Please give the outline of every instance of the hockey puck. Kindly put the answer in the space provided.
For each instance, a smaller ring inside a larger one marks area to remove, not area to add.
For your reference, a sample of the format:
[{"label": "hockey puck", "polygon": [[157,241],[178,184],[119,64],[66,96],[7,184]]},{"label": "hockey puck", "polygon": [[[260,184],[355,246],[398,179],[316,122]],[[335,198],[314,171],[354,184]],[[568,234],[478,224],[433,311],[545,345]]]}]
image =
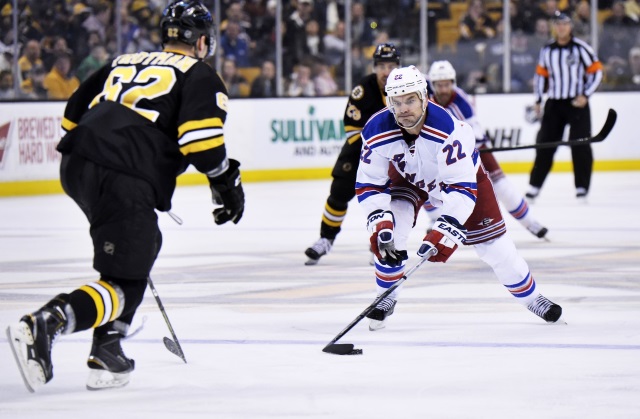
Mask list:
[{"label": "hockey puck", "polygon": [[363,354],[363,350],[361,349],[354,349],[347,355],[361,355]]}]

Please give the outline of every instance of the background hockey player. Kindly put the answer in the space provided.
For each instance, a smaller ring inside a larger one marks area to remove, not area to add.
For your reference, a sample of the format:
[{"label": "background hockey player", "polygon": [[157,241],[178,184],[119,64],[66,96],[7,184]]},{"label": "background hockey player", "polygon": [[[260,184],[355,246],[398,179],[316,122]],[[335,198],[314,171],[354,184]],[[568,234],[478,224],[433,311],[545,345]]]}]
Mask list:
[{"label": "background hockey player", "polygon": [[99,280],[81,287],[68,294],[60,294],[33,313],[23,316],[17,324],[7,329],[8,338],[27,388],[31,391],[53,379],[51,349],[56,336],[94,328],[93,341],[88,362],[90,372],[87,388],[94,389],[124,386],[135,363],[123,354],[121,342],[144,295],[149,274],[162,243],[155,210],[168,211],[178,175],[191,163],[208,177],[215,203],[222,205],[213,212],[215,223],[238,222],[243,215],[244,201],[238,162],[227,157],[223,134],[227,105],[226,89],[217,74],[201,60],[215,51],[214,24],[209,12],[199,1],[179,1],[165,8],[161,22],[164,52],[126,54],[116,58],[84,82],[70,99],[66,107],[62,126],[67,133],[57,147],[63,156],[61,162],[61,180],[64,190],[80,207],[88,218],[94,247],[94,269],[100,273]]},{"label": "background hockey player", "polygon": [[[364,144],[357,176],[356,191],[359,202],[368,214],[367,227],[371,235],[370,243],[375,255],[375,274],[379,296],[402,277],[407,254],[407,241],[419,210],[427,198],[435,206],[441,208],[441,214],[423,240],[417,253],[422,257],[434,246],[438,253],[428,259],[432,262],[445,262],[460,245],[472,245],[480,258],[491,267],[499,280],[516,299],[531,311],[548,322],[555,322],[561,317],[562,309],[541,295],[526,262],[518,253],[514,244],[506,234],[506,228],[489,178],[481,163],[475,144],[475,136],[471,126],[452,117],[444,108],[428,101],[426,80],[417,68],[411,66],[392,70],[385,87],[389,108],[376,113],[367,123],[361,132]],[[370,330],[383,328],[387,317],[393,313],[398,294],[398,289],[380,302],[368,316],[371,320]]]},{"label": "background hockey player", "polygon": [[362,144],[360,133],[366,122],[372,115],[385,107],[384,87],[390,72],[400,65],[400,53],[393,44],[378,44],[373,55],[374,65],[374,73],[365,76],[352,91],[347,104],[343,118],[347,137],[332,171],[333,180],[330,189],[330,194],[325,204],[320,227],[320,238],[310,247],[306,249],[305,254],[308,258],[306,265],[315,265],[321,257],[329,252],[345,218],[349,201],[355,196],[354,187]]},{"label": "background hockey player", "polygon": [[[459,120],[467,122],[473,129],[476,140],[476,146],[479,150],[489,148],[490,144],[479,122],[469,99],[463,90],[456,86],[456,73],[449,61],[436,61],[431,66],[428,73],[428,77],[432,88],[429,98],[446,109]],[[539,238],[544,238],[548,230],[535,220],[523,195],[506,177],[499,164],[492,153],[485,152],[480,154],[481,160],[493,184],[494,189],[498,198],[508,212],[533,234]],[[437,218],[437,211],[428,201],[424,206],[433,221]]]}]

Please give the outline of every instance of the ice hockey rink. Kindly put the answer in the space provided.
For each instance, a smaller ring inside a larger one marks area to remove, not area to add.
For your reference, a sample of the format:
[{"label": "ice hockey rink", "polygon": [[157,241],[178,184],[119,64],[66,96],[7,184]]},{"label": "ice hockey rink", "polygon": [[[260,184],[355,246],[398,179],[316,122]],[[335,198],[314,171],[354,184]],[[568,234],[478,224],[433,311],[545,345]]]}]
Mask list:
[{"label": "ice hockey rink", "polygon": [[[27,393],[13,358],[3,329],[60,292],[67,292],[98,278],[91,267],[92,252],[86,219],[72,201],[64,195],[0,199],[0,418],[13,418],[369,418],[640,418],[640,185],[640,172],[595,172],[588,205],[575,202],[572,174],[552,173],[532,211],[550,229],[549,241],[538,240],[507,216],[508,231],[530,266],[541,293],[563,306],[566,325],[548,325],[517,303],[469,247],[458,250],[446,264],[424,264],[408,279],[393,316],[384,330],[370,333],[365,319],[341,340],[364,350],[363,356],[340,356],[323,353],[321,349],[373,301],[375,291],[364,215],[354,200],[332,253],[315,266],[304,266],[303,250],[317,239],[322,209],[329,189],[329,180],[246,184],[246,212],[239,225],[215,226],[211,216],[210,193],[205,185],[177,189],[173,211],[185,221],[180,227],[165,214],[159,214],[165,243],[151,275],[187,357],[187,364],[164,348],[162,337],[171,336],[149,290],[131,327],[145,327],[123,345],[125,352],[137,362],[130,384],[122,389],[93,392],[85,390],[91,335],[88,331],[60,337],[53,349],[54,379],[36,394]],[[411,238],[409,267],[418,261],[415,252],[428,222],[422,214]],[[524,192],[527,175],[509,175]]]}]

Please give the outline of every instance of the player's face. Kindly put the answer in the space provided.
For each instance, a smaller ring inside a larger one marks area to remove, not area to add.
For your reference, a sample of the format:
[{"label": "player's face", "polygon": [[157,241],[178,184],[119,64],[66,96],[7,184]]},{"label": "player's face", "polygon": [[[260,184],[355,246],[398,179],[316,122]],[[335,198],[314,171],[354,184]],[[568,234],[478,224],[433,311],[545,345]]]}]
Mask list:
[{"label": "player's face", "polygon": [[420,119],[423,115],[423,102],[420,98],[417,93],[410,93],[405,95],[397,96],[389,98],[394,109],[396,118],[402,127],[411,127],[417,124]]},{"label": "player's face", "polygon": [[387,79],[392,70],[397,68],[400,66],[394,62],[380,62],[374,67],[374,71],[376,75],[378,86],[383,90],[386,84]]},{"label": "player's face", "polygon": [[433,82],[432,83],[437,102],[442,105],[446,105],[451,98],[453,91],[453,82],[450,80],[442,80]]}]

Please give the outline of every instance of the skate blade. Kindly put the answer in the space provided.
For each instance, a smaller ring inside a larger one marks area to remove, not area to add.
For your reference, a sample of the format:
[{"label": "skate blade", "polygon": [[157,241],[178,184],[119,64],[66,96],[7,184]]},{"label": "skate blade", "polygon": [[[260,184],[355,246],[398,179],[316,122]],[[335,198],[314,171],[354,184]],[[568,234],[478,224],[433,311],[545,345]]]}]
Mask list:
[{"label": "skate blade", "polygon": [[319,259],[313,259],[309,258],[305,263],[306,266],[310,266],[317,265],[319,261]]},{"label": "skate blade", "polygon": [[33,393],[46,383],[45,374],[40,364],[33,360],[29,360],[25,354],[26,346],[33,343],[33,338],[30,330],[27,325],[21,322],[18,326],[13,327],[9,326],[6,330],[7,337],[15,360],[26,388],[29,392]]},{"label": "skate blade", "polygon": [[113,373],[109,371],[101,369],[91,369],[86,385],[86,388],[91,391],[96,391],[123,387],[129,383],[130,379],[130,373]]},{"label": "skate blade", "polygon": [[377,320],[371,320],[369,326],[369,330],[371,331],[375,331],[380,330],[386,327],[386,322],[385,320],[381,321]]}]

